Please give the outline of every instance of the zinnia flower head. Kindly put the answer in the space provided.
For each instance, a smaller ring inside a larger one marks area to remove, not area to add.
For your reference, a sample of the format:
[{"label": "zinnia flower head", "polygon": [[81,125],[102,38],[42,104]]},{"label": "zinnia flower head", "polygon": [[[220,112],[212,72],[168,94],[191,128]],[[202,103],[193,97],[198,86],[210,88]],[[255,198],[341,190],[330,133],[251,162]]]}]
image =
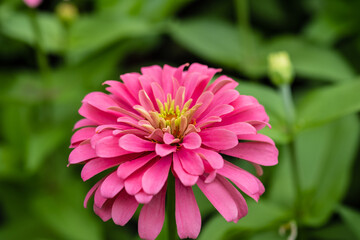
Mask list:
[{"label": "zinnia flower head", "polygon": [[35,8],[39,6],[42,2],[42,0],[24,0],[24,2],[27,6],[31,8]]},{"label": "zinnia flower head", "polygon": [[[93,186],[85,198],[85,208],[90,197],[94,195],[94,211],[104,222],[112,218],[115,224],[124,225],[130,220],[138,207],[142,205],[138,223],[139,237],[146,239],[155,239],[161,231],[165,216],[165,204],[166,188],[175,188],[175,213],[178,235],[182,238],[197,238],[201,227],[201,216],[192,189],[196,184],[222,216],[228,221],[236,222],[248,213],[247,205],[242,195],[232,183],[236,185],[241,191],[257,201],[264,191],[264,186],[257,177],[224,159],[224,155],[232,156],[252,163],[258,171],[262,168],[258,165],[268,166],[277,164],[278,151],[273,140],[256,132],[267,125],[269,119],[262,105],[253,97],[240,94],[234,89],[238,83],[223,74],[212,83],[209,82],[219,70],[195,63],[190,65],[186,64],[176,68],[165,65],[162,69],[159,65],[141,68],[141,73],[128,73],[120,76],[122,81],[106,81],[108,94],[100,92],[93,92],[84,97],[79,113],[85,118],[76,123],[74,128],[78,129],[71,138],[71,147],[74,148],[69,157],[69,164],[84,163],[81,175],[84,182],[108,168],[113,170]],[[175,177],[175,186],[167,186],[167,180],[170,173]]]}]

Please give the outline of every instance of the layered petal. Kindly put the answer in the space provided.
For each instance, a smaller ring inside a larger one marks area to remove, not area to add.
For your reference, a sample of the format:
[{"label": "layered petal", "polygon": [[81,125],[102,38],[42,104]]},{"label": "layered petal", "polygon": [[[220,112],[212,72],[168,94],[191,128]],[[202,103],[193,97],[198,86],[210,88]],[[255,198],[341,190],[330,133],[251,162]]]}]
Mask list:
[{"label": "layered petal", "polygon": [[180,238],[189,238],[196,239],[200,233],[201,225],[201,217],[200,212],[191,187],[187,187],[183,186],[181,182],[177,179],[175,179],[175,213],[177,229],[178,234]]},{"label": "layered petal", "polygon": [[154,239],[158,236],[162,229],[165,217],[165,206],[166,186],[161,191],[152,198],[151,202],[143,206],[139,216],[138,228],[139,236],[144,239]]}]

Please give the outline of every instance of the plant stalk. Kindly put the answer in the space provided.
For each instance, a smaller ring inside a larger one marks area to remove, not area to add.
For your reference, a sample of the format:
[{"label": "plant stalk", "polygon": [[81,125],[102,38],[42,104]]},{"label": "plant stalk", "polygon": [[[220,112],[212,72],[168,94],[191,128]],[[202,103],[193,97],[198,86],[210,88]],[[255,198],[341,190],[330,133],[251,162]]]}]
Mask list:
[{"label": "plant stalk", "polygon": [[285,113],[287,117],[287,130],[291,140],[289,144],[290,156],[290,162],[293,179],[295,190],[295,207],[294,205],[296,217],[298,219],[301,213],[301,188],[299,172],[297,156],[296,154],[295,133],[294,129],[295,123],[295,118],[296,116],[290,84],[283,84],[279,86],[284,105]]},{"label": "plant stalk", "polygon": [[166,209],[167,213],[168,229],[168,240],[176,240],[177,238],[176,224],[175,217],[175,179],[171,172],[170,173],[168,177],[167,188],[167,200]]}]

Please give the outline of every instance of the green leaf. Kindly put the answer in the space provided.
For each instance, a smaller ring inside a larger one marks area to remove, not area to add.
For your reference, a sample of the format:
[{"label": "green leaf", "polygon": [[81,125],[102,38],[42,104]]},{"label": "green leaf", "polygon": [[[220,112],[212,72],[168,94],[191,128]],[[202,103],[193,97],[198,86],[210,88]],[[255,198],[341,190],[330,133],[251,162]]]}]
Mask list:
[{"label": "green leaf", "polygon": [[[302,207],[302,220],[304,224],[312,226],[319,226],[325,223],[329,218],[333,212],[336,206],[343,198],[349,184],[350,172],[359,141],[359,122],[356,115],[350,115],[328,124],[320,127],[309,129],[298,134],[295,140],[296,152],[302,195],[301,201]],[[290,163],[291,157],[288,146],[283,146],[280,148],[279,165],[275,170],[268,192],[270,200],[276,203],[290,208],[294,206],[295,194],[292,171]]]},{"label": "green leaf", "polygon": [[342,218],[354,234],[356,235],[357,239],[360,239],[360,230],[359,225],[360,227],[360,212],[359,212],[355,210],[344,206],[340,206],[338,209],[339,212]]},{"label": "green leaf", "polygon": [[314,126],[322,124],[341,117],[351,113],[358,112],[360,109],[360,100],[359,96],[360,88],[360,79],[352,82],[344,84],[323,88],[316,90],[312,91],[305,96],[301,100],[298,104],[297,111],[297,124],[300,129]]},{"label": "green leaf", "polygon": [[345,240],[352,240],[356,239],[356,237],[349,228],[349,227],[342,223],[337,223],[324,227],[326,228],[318,229],[313,229],[315,230],[310,232],[309,236],[311,239],[328,240],[340,240],[338,239]]},{"label": "green leaf", "polygon": [[329,218],[337,205],[342,199],[346,193],[349,184],[351,167],[358,148],[359,140],[359,121],[356,115],[349,115],[327,125],[302,132],[296,137],[296,147],[299,169],[300,180],[302,191],[302,205],[303,210],[302,217],[305,224],[313,226],[318,226],[324,224]]},{"label": "green leaf", "polygon": [[185,47],[204,58],[213,62],[237,69],[241,61],[241,57],[244,53],[241,47],[241,41],[239,33],[235,26],[223,21],[212,19],[192,19],[186,21],[170,23],[170,33],[174,40],[178,42]]},{"label": "green leaf", "polygon": [[227,233],[231,231],[231,236],[234,237],[235,235],[239,238],[242,234],[250,232],[254,232],[274,226],[278,227],[282,223],[290,219],[291,213],[284,208],[265,200],[260,200],[259,203],[249,202],[248,203],[249,210],[248,215],[238,221],[238,223],[226,222],[222,216],[218,214],[209,221],[203,228],[198,240],[203,240],[208,239],[217,240],[224,239]]},{"label": "green leaf", "polygon": [[64,185],[64,190],[60,191],[43,192],[33,196],[32,207],[33,211],[39,218],[43,220],[43,223],[58,234],[63,239],[90,240],[98,240],[102,239],[101,227],[102,221],[94,216],[93,215],[91,207],[88,209],[83,208],[82,201],[84,196],[83,183],[77,184],[77,182],[67,180],[63,183],[71,184],[66,186]]},{"label": "green leaf", "polygon": [[156,34],[157,32],[153,25],[143,19],[127,16],[105,11],[98,14],[90,16],[85,16],[77,20],[72,27],[69,38],[69,45],[68,50],[70,60],[75,62],[79,61],[93,53],[119,41],[125,39],[148,36]]},{"label": "green leaf", "polygon": [[291,156],[289,147],[286,145],[284,146],[279,146],[279,163],[274,169],[270,183],[268,188],[266,191],[270,200],[273,202],[285,207],[289,208],[289,209],[293,207],[295,199],[295,191],[293,179],[292,171],[290,163],[290,158]]},{"label": "green leaf", "polygon": [[62,130],[64,129],[51,127],[43,130],[34,134],[29,137],[29,141],[27,147],[26,159],[25,168],[28,172],[33,173],[37,171],[43,163],[48,156],[61,144],[66,134],[66,132]]},{"label": "green leaf", "polygon": [[[15,12],[10,10],[5,13],[0,15],[0,20],[2,24],[1,32],[5,35],[9,37],[26,43],[34,47],[35,41],[35,37],[32,24],[29,15],[23,13]],[[56,16],[52,14],[44,13],[37,13],[37,19],[39,24],[42,37],[43,45],[44,50],[48,52],[57,53],[61,52],[64,47],[64,30],[60,22]]]},{"label": "green leaf", "polygon": [[282,144],[287,143],[290,139],[286,131],[285,125],[286,127],[284,107],[280,95],[273,89],[267,86],[258,84],[241,81],[238,81],[239,85],[236,89],[238,90],[240,94],[254,96],[265,108],[266,112],[269,116],[270,120],[269,122],[273,128],[270,129],[266,127],[260,131],[264,134],[272,138],[278,143]]}]

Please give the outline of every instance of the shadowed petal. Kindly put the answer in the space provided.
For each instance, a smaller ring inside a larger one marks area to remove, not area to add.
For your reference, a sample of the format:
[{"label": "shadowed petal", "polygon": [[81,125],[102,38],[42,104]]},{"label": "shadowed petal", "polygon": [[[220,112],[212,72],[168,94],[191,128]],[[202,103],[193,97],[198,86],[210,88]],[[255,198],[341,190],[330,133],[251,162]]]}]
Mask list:
[{"label": "shadowed petal", "polygon": [[122,179],[117,176],[117,172],[115,170],[114,172],[107,176],[104,181],[101,185],[100,189],[101,193],[101,195],[105,197],[106,198],[112,198],[122,190],[124,186],[124,183]]},{"label": "shadowed petal", "polygon": [[118,176],[124,179],[125,179],[133,173],[139,169],[146,164],[155,157],[156,157],[156,154],[155,153],[151,153],[149,154],[138,158],[134,158],[133,160],[125,162],[118,167],[117,172]]},{"label": "shadowed petal", "polygon": [[171,154],[168,156],[164,157],[159,160],[145,172],[142,178],[142,186],[144,191],[149,194],[157,194],[161,189],[165,183],[167,179],[171,164],[172,158]]},{"label": "shadowed petal", "polygon": [[165,217],[165,204],[166,188],[164,187],[160,192],[153,197],[150,203],[144,205],[141,211],[139,216],[138,227],[139,236],[143,239],[154,239],[158,236],[162,229]]},{"label": "shadowed petal", "polygon": [[175,179],[175,198],[176,196],[175,205],[175,210],[176,222],[178,234],[180,238],[189,238],[196,239],[200,233],[201,225],[201,217],[199,209],[194,195],[191,187],[186,187],[182,185],[178,179]]},{"label": "shadowed petal", "polygon": [[221,155],[215,151],[202,148],[200,148],[195,150],[196,154],[197,153],[204,159],[208,162],[213,169],[219,169],[223,167],[224,163],[224,161]]},{"label": "shadowed petal", "polygon": [[261,183],[257,178],[250,173],[226,161],[224,166],[223,168],[218,170],[217,173],[229,179],[240,189],[248,195],[253,198],[257,201],[262,193],[263,193],[263,187],[259,186],[259,182]]},{"label": "shadowed petal", "polygon": [[204,166],[202,160],[197,154],[190,150],[187,150],[183,148],[181,150],[176,153],[179,159],[184,170],[188,173],[194,175],[202,175],[204,172]]},{"label": "shadowed petal", "polygon": [[245,201],[239,192],[227,181],[221,177],[217,176],[213,182],[209,183],[205,183],[200,177],[197,184],[201,190],[213,205],[219,212],[228,222],[232,221],[236,222],[247,210],[247,206]]},{"label": "shadowed petal", "polygon": [[172,146],[167,144],[162,144],[156,143],[155,150],[157,154],[158,155],[162,157],[169,155],[171,153],[175,152],[177,147],[176,146]]},{"label": "shadowed petal", "polygon": [[122,191],[117,197],[114,202],[112,208],[112,213],[111,211],[112,218],[115,224],[123,226],[129,221],[134,214],[139,204],[138,203],[133,196],[128,195],[125,191]]},{"label": "shadowed petal", "polygon": [[174,154],[173,157],[173,169],[177,176],[179,178],[183,185],[187,186],[191,186],[193,185],[197,182],[198,178],[198,176],[195,176],[185,172],[181,164],[177,154]]}]

